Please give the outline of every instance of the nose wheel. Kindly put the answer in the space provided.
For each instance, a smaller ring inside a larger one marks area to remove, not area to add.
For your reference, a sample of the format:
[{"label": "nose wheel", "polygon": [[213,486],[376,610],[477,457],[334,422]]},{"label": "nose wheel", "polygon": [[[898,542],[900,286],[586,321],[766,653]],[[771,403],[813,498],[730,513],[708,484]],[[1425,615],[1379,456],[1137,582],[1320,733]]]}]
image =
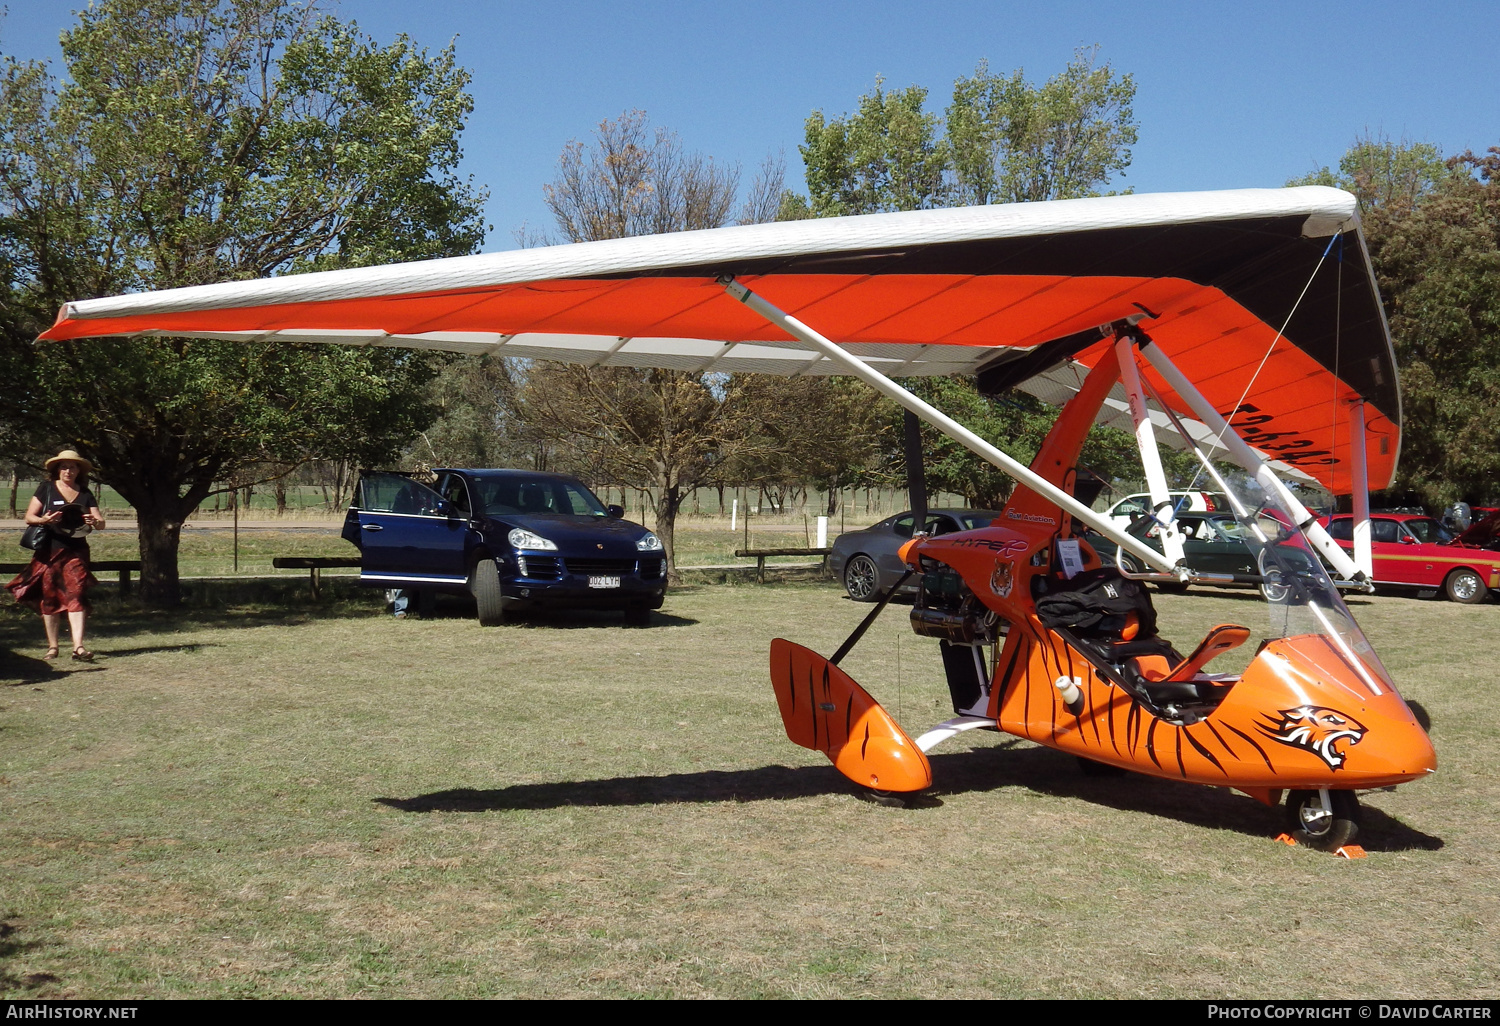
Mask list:
[{"label": "nose wheel", "polygon": [[1334,851],[1353,842],[1359,831],[1360,808],[1355,792],[1344,790],[1294,790],[1289,793],[1286,800],[1286,811],[1289,834],[1301,845],[1324,851]]}]

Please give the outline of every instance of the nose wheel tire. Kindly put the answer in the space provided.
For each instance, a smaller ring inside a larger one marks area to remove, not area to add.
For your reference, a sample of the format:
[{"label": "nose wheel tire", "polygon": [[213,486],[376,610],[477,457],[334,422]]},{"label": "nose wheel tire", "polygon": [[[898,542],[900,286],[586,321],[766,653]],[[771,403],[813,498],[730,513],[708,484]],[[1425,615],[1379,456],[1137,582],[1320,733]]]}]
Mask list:
[{"label": "nose wheel tire", "polygon": [[1472,570],[1461,568],[1450,573],[1445,582],[1444,587],[1448,598],[1453,601],[1466,604],[1482,603],[1487,597],[1487,590],[1481,577]]},{"label": "nose wheel tire", "polygon": [[1358,835],[1360,812],[1358,800],[1354,792],[1345,790],[1329,790],[1329,808],[1324,807],[1319,790],[1294,790],[1289,793],[1286,800],[1286,811],[1289,834],[1301,845],[1330,852],[1353,842]]},{"label": "nose wheel tire", "polygon": [[858,554],[849,560],[844,571],[844,585],[850,598],[856,601],[865,602],[875,601],[879,594],[879,571],[873,559],[866,554]]}]

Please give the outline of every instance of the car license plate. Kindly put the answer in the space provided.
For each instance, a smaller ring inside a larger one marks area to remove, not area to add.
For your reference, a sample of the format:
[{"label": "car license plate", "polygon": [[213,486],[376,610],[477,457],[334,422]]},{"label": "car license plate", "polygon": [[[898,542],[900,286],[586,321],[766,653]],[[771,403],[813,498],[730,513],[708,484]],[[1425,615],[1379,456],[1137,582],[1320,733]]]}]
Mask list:
[{"label": "car license plate", "polygon": [[607,589],[618,588],[622,585],[620,576],[591,576],[589,579],[589,587],[596,589]]}]

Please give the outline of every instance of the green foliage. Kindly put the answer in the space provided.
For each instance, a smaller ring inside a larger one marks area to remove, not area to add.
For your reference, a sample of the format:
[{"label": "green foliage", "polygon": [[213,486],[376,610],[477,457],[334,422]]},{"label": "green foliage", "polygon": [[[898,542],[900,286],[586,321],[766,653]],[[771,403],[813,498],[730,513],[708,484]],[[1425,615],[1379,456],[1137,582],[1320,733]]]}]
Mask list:
[{"label": "green foliage", "polygon": [[114,0],[89,7],[62,39],[68,78],[59,85],[41,64],[6,61],[0,87],[0,236],[7,274],[0,375],[13,384],[0,397],[0,420],[79,448],[140,516],[144,596],[150,601],[175,602],[177,530],[218,481],[237,478],[251,462],[293,464],[316,457],[381,463],[432,418],[422,390],[433,372],[429,358],[392,350],[151,339],[35,344],[30,341],[64,301],[104,295],[471,252],[482,239],[481,194],[452,173],[461,155],[457,140],[471,105],[451,48],[432,58],[402,37],[386,48],[292,0]]},{"label": "green foliage", "polygon": [[1500,503],[1500,344],[1500,147],[1492,147],[1484,157],[1468,153],[1446,160],[1435,146],[1367,138],[1359,140],[1342,159],[1337,173],[1326,168],[1292,184],[1330,184],[1350,190],[1360,198],[1364,228],[1386,309],[1402,380],[1404,422],[1402,452],[1395,489],[1417,492],[1429,506],[1437,507],[1461,498],[1481,506]]},{"label": "green foliage", "polygon": [[[994,75],[982,61],[973,76],[957,79],[941,136],[938,117],[923,110],[928,91],[918,86],[887,92],[878,78],[874,92],[860,97],[856,113],[831,120],[818,110],[807,119],[803,154],[810,197],[784,196],[781,217],[830,216],[972,204],[1058,199],[1093,195],[1128,166],[1136,136],[1131,75],[1117,76],[1109,63],[1097,64],[1097,48],[1078,52],[1065,70],[1039,87],[1028,82],[1020,69],[1008,76]],[[917,379],[909,388],[1024,463],[1035,456],[1056,411],[1020,392],[997,401],[981,397],[971,378]],[[999,507],[1011,491],[1011,478],[949,438],[924,427],[924,461],[928,490],[961,494],[975,506]],[[1096,428],[1085,447],[1083,462],[1105,478],[1137,475],[1134,441],[1120,432]],[[882,434],[886,474],[904,477],[902,412],[893,402],[877,401],[886,422]]]},{"label": "green foliage", "polygon": [[917,86],[887,92],[878,77],[874,91],[860,98],[857,114],[829,120],[817,110],[805,122],[806,144],[800,147],[805,163],[813,216],[836,216],[898,210],[912,210],[944,205],[946,195],[945,174],[949,161],[948,145],[936,136],[938,117],[923,111],[927,90]]},{"label": "green foliage", "polygon": [[[1008,76],[993,74],[982,60],[972,76],[958,78],[939,135],[940,118],[924,110],[928,90],[919,86],[888,92],[878,77],[874,92],[860,97],[856,113],[832,119],[817,110],[806,120],[803,153],[809,196],[804,206],[816,217],[962,205],[1063,199],[1094,195],[1128,167],[1137,133],[1133,110],[1134,80],[1097,61],[1097,48],[1080,50],[1066,68],[1040,86],[1028,82],[1020,68]],[[795,203],[785,202],[783,210],[797,210]]]},{"label": "green foliage", "polygon": [[952,156],[956,204],[1038,201],[1090,196],[1128,166],[1137,134],[1132,105],[1136,86],[1131,75],[1116,76],[1110,64],[1097,65],[1097,47],[1079,51],[1066,69],[1039,87],[1027,83],[1020,69],[1008,77],[993,74],[982,60],[971,77],[957,79],[947,113],[947,137]]}]

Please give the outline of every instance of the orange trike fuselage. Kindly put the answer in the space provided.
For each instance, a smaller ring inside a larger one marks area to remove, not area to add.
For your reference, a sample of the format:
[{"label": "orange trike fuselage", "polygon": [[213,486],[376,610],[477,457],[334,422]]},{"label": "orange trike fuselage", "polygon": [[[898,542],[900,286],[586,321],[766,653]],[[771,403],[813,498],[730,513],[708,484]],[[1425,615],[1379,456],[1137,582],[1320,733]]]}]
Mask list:
[{"label": "orange trike fuselage", "polygon": [[[1273,805],[1282,789],[1358,790],[1400,784],[1434,772],[1436,759],[1430,740],[1367,647],[1363,656],[1335,631],[1292,633],[1265,640],[1241,674],[1213,674],[1209,662],[1247,639],[1249,630],[1230,624],[1216,628],[1190,657],[1143,656],[1130,661],[1128,678],[1096,646],[1068,631],[1048,627],[1038,615],[1037,599],[1081,572],[1101,569],[1099,557],[1056,506],[1028,487],[1018,486],[1002,516],[984,529],[933,537],[917,536],[901,550],[913,573],[956,573],[976,599],[1002,624],[983,717],[1003,731],[1098,762],[1170,779],[1235,788]],[[809,650],[778,639],[772,648],[771,673],[789,736],[798,744],[824,751],[850,780],[885,791],[914,791],[932,783],[926,755],[870,696],[831,663]],[[1105,350],[1077,395],[1065,406],[1030,470],[1070,492],[1082,444],[1104,398],[1119,377],[1114,351]],[[1336,595],[1330,601],[1347,617]]]}]

